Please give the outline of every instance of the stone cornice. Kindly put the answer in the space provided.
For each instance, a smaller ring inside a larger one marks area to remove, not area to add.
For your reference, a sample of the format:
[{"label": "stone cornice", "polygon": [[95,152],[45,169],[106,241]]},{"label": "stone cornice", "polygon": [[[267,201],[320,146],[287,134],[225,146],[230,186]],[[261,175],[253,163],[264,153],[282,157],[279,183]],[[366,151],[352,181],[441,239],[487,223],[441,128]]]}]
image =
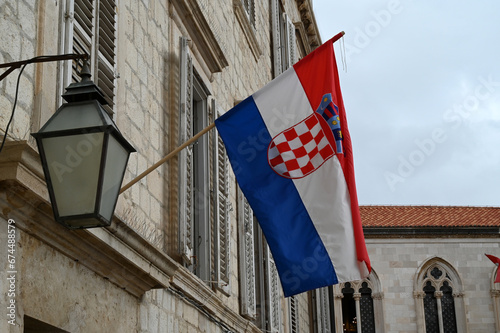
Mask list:
[{"label": "stone cornice", "polygon": [[313,10],[311,0],[296,0],[297,7],[300,13],[302,22],[308,39],[308,43],[312,51],[321,44],[321,39],[318,27],[315,18]]},{"label": "stone cornice", "polygon": [[172,288],[182,291],[183,294],[200,306],[210,314],[218,318],[223,318],[225,323],[233,328],[238,332],[251,332],[260,333],[261,331],[252,323],[235,312],[226,305],[220,297],[216,295],[214,291],[203,281],[182,266],[172,278],[170,283]]},{"label": "stone cornice", "polygon": [[189,35],[188,37],[192,39],[198,50],[201,54],[202,58],[206,63],[211,73],[221,72],[223,68],[228,67],[228,62],[219,43],[214,35],[212,30],[201,10],[197,1],[193,0],[181,0],[177,1],[173,1],[173,5],[178,15],[173,15],[174,20],[177,19],[181,22],[175,22],[178,24],[182,24],[186,29]]}]

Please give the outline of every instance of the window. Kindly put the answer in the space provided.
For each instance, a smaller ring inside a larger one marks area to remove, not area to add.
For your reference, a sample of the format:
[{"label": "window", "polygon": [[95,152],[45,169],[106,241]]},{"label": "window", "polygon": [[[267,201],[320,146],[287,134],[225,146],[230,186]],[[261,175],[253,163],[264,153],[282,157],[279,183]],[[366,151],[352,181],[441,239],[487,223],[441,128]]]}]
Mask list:
[{"label": "window", "polygon": [[295,30],[295,26],[287,15],[282,9],[280,0],[272,0],[271,10],[272,20],[272,33],[273,53],[274,75],[275,77],[279,75],[295,63],[297,62],[297,47]]},{"label": "window", "polygon": [[[210,244],[211,246],[209,211],[210,194],[209,187],[208,137],[203,135],[197,142],[183,150],[179,156],[180,165],[179,170],[179,196],[180,250],[185,266],[203,280],[210,281]],[[208,118],[207,101],[208,95],[201,83],[194,75],[192,61],[189,51],[187,38],[181,38],[181,84],[180,95],[181,99],[180,112],[180,144],[186,141],[207,126]]]},{"label": "window", "polygon": [[[64,17],[65,19],[65,38],[64,53],[85,53],[90,55],[92,79],[97,86],[101,89],[109,105],[104,106],[107,112],[112,116],[115,99],[116,29],[117,24],[116,9],[116,0],[66,0]],[[64,74],[63,84],[65,88],[69,83],[79,81],[77,61],[68,62],[64,69]]]},{"label": "window", "polygon": [[[226,152],[220,137],[214,128],[210,135],[203,135],[196,142],[179,153],[179,251],[182,257],[183,264],[199,277],[208,283],[213,283],[214,287],[227,294],[229,293],[230,233],[229,208],[229,165]],[[188,39],[183,37],[179,40],[181,45],[180,58],[180,115],[179,144],[183,143],[208,126],[215,116],[221,113],[213,98],[210,103],[208,91],[194,70],[188,44]]]},{"label": "window", "polygon": [[419,332],[434,333],[448,333],[465,332],[466,327],[462,288],[462,284],[459,276],[454,268],[441,258],[430,258],[420,267],[416,278],[414,295],[416,300],[417,312],[417,324]]},{"label": "window", "polygon": [[314,330],[319,333],[328,332],[345,333],[349,332],[366,333],[379,333],[384,332],[384,319],[382,309],[382,296],[380,283],[375,271],[372,271],[369,277],[361,281],[357,281],[342,283],[331,287],[318,289],[313,294],[314,303],[313,316]]}]

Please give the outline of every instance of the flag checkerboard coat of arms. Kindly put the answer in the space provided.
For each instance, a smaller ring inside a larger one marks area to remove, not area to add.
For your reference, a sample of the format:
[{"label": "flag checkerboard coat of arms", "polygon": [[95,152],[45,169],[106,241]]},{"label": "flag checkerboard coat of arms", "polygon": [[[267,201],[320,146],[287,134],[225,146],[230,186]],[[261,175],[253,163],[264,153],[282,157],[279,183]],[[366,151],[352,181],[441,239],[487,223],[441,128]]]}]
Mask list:
[{"label": "flag checkerboard coat of arms", "polygon": [[313,172],[336,153],[342,153],[342,149],[340,123],[338,113],[332,110],[339,109],[331,102],[331,94],[327,94],[322,98],[321,103],[315,113],[312,114],[301,122],[277,135],[270,143],[268,151],[268,158],[270,166],[280,175],[287,178],[301,178]]},{"label": "flag checkerboard coat of arms", "polygon": [[339,82],[333,47],[334,40],[338,39],[338,35],[322,45],[285,72],[217,119],[215,124],[224,143],[239,186],[250,204],[266,238],[279,274],[285,297],[306,291],[338,283],[362,279],[368,275],[371,269],[363,234],[355,186],[352,147]]}]

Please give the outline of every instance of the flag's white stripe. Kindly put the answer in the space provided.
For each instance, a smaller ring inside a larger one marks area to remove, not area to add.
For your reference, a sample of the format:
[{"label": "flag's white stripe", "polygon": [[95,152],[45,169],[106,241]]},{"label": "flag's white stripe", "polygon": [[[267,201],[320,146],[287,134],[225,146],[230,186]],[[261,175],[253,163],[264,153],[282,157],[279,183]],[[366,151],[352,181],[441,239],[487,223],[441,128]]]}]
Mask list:
[{"label": "flag's white stripe", "polygon": [[[333,156],[317,170],[306,177],[293,181],[318,232],[327,250],[338,277],[339,281],[349,281],[361,279],[357,263],[354,237],[353,233],[349,194],[341,166],[337,158]],[[302,121],[314,111],[292,66],[278,78],[272,81],[266,88],[259,91],[253,95],[255,102],[270,133],[271,137],[274,137],[284,130]],[[280,96],[277,100],[276,96]]]},{"label": "flag's white stripe", "polygon": [[316,228],[328,252],[333,265],[336,271],[339,282],[351,281],[360,279],[360,274],[357,263],[356,253],[349,194],[341,166],[337,158],[333,157],[328,160],[318,169],[307,177],[292,180],[293,181]]},{"label": "flag's white stripe", "polygon": [[291,66],[289,69],[268,84],[265,89],[262,89],[253,94],[254,100],[260,112],[270,134],[272,138],[284,130],[302,121],[313,112],[294,69]]}]

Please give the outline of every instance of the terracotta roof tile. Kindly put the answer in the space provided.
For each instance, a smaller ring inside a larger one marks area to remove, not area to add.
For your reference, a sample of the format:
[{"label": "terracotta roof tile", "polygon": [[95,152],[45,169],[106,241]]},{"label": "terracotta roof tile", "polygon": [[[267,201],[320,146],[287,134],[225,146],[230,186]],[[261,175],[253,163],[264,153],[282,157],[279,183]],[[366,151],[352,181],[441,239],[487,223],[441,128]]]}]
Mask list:
[{"label": "terracotta roof tile", "polygon": [[500,227],[500,207],[479,207],[457,206],[360,206],[360,211],[362,223],[364,227],[396,227],[400,228],[431,227]]}]

